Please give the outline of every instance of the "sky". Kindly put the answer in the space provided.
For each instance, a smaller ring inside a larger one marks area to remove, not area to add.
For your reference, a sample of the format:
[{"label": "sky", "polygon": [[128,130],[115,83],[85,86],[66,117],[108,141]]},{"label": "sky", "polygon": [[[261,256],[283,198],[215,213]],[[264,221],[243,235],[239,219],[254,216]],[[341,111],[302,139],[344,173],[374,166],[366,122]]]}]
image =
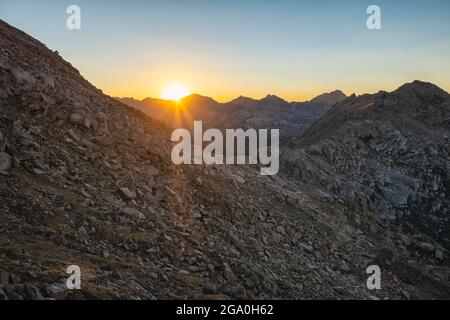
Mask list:
[{"label": "sky", "polygon": [[[290,101],[305,101],[321,93],[339,89],[348,94],[374,92],[381,90],[392,91],[404,83],[417,80],[432,82],[450,92],[450,0],[409,1],[391,0],[322,0],[311,1],[293,0],[141,0],[118,1],[114,0],[0,0],[0,18],[40,40],[53,50],[58,50],[63,57],[74,65],[89,81],[109,95],[120,97],[159,98],[167,85],[173,82],[183,83],[193,92],[213,97],[219,101],[227,101],[242,95],[259,99],[271,93]],[[81,30],[70,30],[66,28],[67,7],[74,4],[81,8]],[[381,10],[381,30],[369,30],[366,25],[368,5],[377,4]]]}]

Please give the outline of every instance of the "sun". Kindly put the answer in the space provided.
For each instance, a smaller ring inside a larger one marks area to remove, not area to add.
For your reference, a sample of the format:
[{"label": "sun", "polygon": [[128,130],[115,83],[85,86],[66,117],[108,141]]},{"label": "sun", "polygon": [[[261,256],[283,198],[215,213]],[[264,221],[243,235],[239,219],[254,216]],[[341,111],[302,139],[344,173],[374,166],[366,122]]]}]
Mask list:
[{"label": "sun", "polygon": [[187,86],[181,83],[173,83],[166,86],[163,91],[162,94],[163,99],[168,100],[173,100],[177,101],[189,95],[190,91]]}]

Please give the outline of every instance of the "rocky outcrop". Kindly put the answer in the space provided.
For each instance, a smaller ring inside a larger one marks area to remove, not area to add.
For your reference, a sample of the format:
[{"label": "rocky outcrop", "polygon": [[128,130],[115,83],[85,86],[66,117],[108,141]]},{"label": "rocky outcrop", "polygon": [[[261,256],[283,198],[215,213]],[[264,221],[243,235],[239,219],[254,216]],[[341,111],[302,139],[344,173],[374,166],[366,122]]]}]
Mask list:
[{"label": "rocky outcrop", "polygon": [[352,96],[336,106],[304,133],[291,143],[284,153],[284,169],[287,174],[321,187],[356,203],[363,209],[373,211],[390,219],[398,219],[416,229],[420,229],[448,248],[450,244],[449,230],[450,226],[449,218],[450,170],[449,162],[450,150],[450,95],[432,84],[416,81],[405,85],[391,93],[383,92],[374,95]]}]

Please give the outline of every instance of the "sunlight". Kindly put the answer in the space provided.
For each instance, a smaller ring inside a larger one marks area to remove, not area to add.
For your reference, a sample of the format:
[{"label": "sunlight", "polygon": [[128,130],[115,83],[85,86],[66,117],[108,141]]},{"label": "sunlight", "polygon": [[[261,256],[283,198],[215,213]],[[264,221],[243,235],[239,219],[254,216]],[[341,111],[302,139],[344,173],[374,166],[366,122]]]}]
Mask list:
[{"label": "sunlight", "polygon": [[187,87],[187,86],[181,83],[173,83],[168,85],[167,85],[163,91],[162,94],[163,99],[168,100],[172,100],[177,101],[189,95],[190,91]]}]

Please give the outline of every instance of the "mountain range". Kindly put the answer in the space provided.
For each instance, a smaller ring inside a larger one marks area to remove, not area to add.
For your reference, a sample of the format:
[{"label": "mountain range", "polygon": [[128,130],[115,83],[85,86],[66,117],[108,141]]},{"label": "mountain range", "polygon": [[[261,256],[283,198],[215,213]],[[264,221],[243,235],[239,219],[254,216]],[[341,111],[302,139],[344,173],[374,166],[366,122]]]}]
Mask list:
[{"label": "mountain range", "polygon": [[[346,98],[345,94],[337,90],[332,92],[322,94],[308,102],[288,102],[274,95],[269,95],[259,100],[241,96],[227,103],[220,103],[211,98],[195,94],[185,97],[178,102],[149,98],[138,100],[130,98],[123,98],[118,100],[139,110],[154,118],[164,122],[174,128],[192,128],[193,120],[202,120],[205,128],[216,128],[220,129],[235,128],[247,129],[251,128],[260,129],[265,128],[280,129],[280,143],[284,144],[302,132],[311,124],[318,119],[336,103]],[[182,107],[179,113],[172,111]]]}]

